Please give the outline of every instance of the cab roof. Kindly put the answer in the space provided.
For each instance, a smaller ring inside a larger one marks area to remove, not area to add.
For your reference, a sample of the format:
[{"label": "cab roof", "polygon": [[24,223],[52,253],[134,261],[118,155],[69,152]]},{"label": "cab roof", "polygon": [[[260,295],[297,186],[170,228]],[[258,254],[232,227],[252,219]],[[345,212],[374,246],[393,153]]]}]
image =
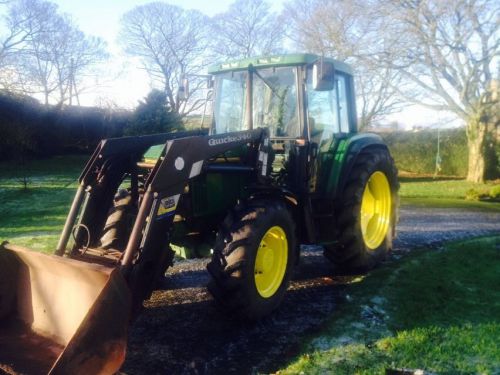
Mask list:
[{"label": "cab roof", "polygon": [[[321,58],[321,56],[313,54],[301,53],[303,54],[289,54],[277,55],[261,56],[237,60],[225,62],[210,66],[208,69],[208,74],[216,74],[230,71],[247,70],[250,65],[252,65],[257,68],[276,67],[311,64]],[[324,60],[333,63],[336,70],[347,74],[352,75],[352,71],[349,65],[340,61],[330,58],[325,57]]]}]

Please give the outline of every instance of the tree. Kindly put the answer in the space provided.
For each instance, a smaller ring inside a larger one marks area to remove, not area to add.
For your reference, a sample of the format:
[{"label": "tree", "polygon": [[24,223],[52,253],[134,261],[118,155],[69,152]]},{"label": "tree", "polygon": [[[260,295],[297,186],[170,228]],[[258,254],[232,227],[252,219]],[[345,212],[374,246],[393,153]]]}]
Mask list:
[{"label": "tree", "polygon": [[21,51],[25,45],[27,39],[35,36],[42,31],[39,27],[34,27],[32,21],[36,18],[46,18],[55,11],[56,7],[54,4],[46,2],[40,2],[36,0],[26,0],[17,2],[3,1],[0,4],[6,5],[10,5],[7,10],[7,14],[3,17],[6,33],[0,36],[0,68],[6,69],[6,66],[12,63],[11,57]]},{"label": "tree", "polygon": [[162,91],[154,89],[147,96],[144,100],[139,103],[125,131],[126,135],[141,135],[168,132],[181,129],[182,125],[179,115],[171,110],[167,103],[167,95]]},{"label": "tree", "polygon": [[412,83],[412,91],[402,91],[409,100],[436,110],[451,111],[465,122],[467,133],[469,154],[467,180],[481,183],[487,176],[486,171],[498,171],[498,157],[490,157],[495,146],[495,133],[500,125],[498,113],[498,86],[494,89],[493,69],[494,59],[499,57],[500,48],[499,29],[500,2],[492,0],[409,0],[401,1],[391,0],[379,8],[386,25],[384,53],[380,55],[380,62],[391,68],[396,69]]},{"label": "tree", "polygon": [[[124,15],[121,21],[120,39],[127,54],[139,58],[143,67],[149,75],[154,87],[159,88],[165,93],[168,107],[174,112],[184,116],[201,107],[202,101],[198,95],[201,87],[206,81],[195,79],[206,64],[203,58],[208,42],[208,35],[207,30],[208,18],[198,11],[185,9],[164,3],[155,2],[135,7]],[[190,95],[186,98],[178,95],[178,89],[184,77],[191,77]]]},{"label": "tree", "polygon": [[12,3],[9,13],[8,24],[19,29],[15,38],[17,50],[11,54],[10,62],[10,70],[13,80],[12,87],[25,94],[42,94],[46,105],[53,101],[59,105],[66,103],[71,104],[73,98],[78,96],[82,89],[81,82],[87,79],[93,68],[107,57],[105,44],[102,39],[84,35],[68,15],[58,13],[57,6],[50,2],[42,0],[19,0]]},{"label": "tree", "polygon": [[400,84],[400,74],[392,68],[380,66],[374,59],[380,45],[380,31],[383,27],[379,20],[371,18],[372,1],[322,0],[293,0],[285,5],[284,16],[291,21],[289,36],[300,49],[332,57],[350,64],[354,69],[360,129],[373,124],[379,120],[401,108],[401,99],[395,88]]},{"label": "tree", "polygon": [[72,99],[80,94],[82,89],[81,84],[93,67],[108,57],[103,39],[85,35],[74,23],[68,15],[53,14],[50,18],[43,19],[39,18],[34,20],[34,23],[39,23],[43,31],[27,39],[27,46],[19,64],[23,69],[27,86],[34,91],[43,93],[45,104],[48,104],[51,98],[59,105],[65,103],[72,104]]},{"label": "tree", "polygon": [[270,4],[264,0],[237,0],[231,4],[228,10],[213,17],[212,22],[214,41],[213,49],[217,56],[224,59],[239,58],[244,58],[259,55],[264,55],[282,52],[283,47],[284,31],[285,23],[281,22],[277,14],[270,11]]}]

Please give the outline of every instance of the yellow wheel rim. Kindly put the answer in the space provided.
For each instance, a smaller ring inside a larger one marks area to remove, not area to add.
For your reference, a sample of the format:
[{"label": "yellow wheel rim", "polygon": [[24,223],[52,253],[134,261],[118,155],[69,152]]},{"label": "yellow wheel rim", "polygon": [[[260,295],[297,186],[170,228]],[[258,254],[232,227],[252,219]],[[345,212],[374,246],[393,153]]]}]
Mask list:
[{"label": "yellow wheel rim", "polygon": [[369,249],[375,249],[380,246],[386,236],[390,226],[391,216],[391,189],[386,175],[380,171],[376,171],[370,177],[365,187],[362,198],[361,209],[361,229],[364,242]]},{"label": "yellow wheel rim", "polygon": [[287,268],[288,252],[288,243],[286,235],[283,229],[278,226],[273,226],[266,232],[261,240],[257,253],[254,270],[255,284],[258,292],[263,298],[268,298],[274,295],[282,283]]}]

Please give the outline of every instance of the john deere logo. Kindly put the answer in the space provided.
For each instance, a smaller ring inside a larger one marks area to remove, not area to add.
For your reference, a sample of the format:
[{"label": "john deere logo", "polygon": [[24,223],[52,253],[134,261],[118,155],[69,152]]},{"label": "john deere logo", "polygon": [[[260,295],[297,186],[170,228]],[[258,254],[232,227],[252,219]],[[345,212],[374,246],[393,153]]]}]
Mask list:
[{"label": "john deere logo", "polygon": [[229,135],[219,138],[213,138],[208,141],[209,146],[214,146],[219,145],[248,140],[251,139],[251,133],[247,132],[242,134],[236,135],[233,136]]}]

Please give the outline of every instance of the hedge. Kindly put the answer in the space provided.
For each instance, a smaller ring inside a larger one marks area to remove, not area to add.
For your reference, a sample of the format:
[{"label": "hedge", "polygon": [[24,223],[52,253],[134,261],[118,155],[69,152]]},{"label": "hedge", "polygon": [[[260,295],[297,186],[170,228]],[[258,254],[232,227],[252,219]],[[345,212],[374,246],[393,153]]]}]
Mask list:
[{"label": "hedge", "polygon": [[[91,152],[101,138],[123,136],[124,130],[137,120],[132,112],[119,112],[109,113],[102,109],[85,107],[44,107],[35,100],[28,97],[16,97],[0,92],[0,160],[6,160],[26,155],[36,157],[40,157],[72,153]],[[437,130],[425,130],[417,132],[397,132],[380,134],[387,142],[399,170],[418,173],[432,174],[435,170],[437,143]],[[467,172],[467,162],[468,154],[465,128],[440,130],[441,175],[465,176]]]},{"label": "hedge", "polygon": [[[403,171],[426,174],[431,174],[435,173],[438,134],[437,130],[424,130],[416,132],[397,132],[381,134],[381,135],[387,143],[399,170]],[[444,175],[463,176],[467,175],[468,155],[467,140],[464,128],[440,130],[440,144],[441,170],[439,174]]]},{"label": "hedge", "polygon": [[103,109],[92,107],[65,107],[61,108],[54,106],[47,107],[39,104],[36,100],[25,96],[16,96],[0,92],[0,160],[16,159],[22,156],[42,157],[72,153],[90,153],[102,138],[121,136],[124,128],[130,117],[130,113],[125,111],[110,113]]}]

